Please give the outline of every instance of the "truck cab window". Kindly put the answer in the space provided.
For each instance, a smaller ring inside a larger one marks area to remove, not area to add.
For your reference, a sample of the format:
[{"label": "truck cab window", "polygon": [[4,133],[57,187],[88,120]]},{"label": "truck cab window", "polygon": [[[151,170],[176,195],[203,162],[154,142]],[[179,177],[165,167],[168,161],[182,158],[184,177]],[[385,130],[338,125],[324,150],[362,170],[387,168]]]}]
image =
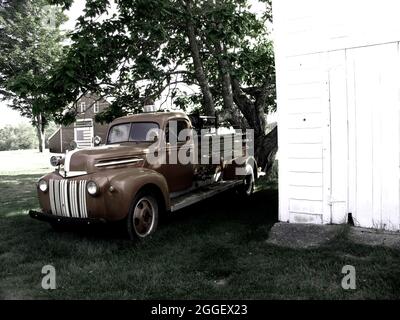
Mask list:
[{"label": "truck cab window", "polygon": [[131,126],[130,122],[125,124],[121,124],[113,126],[110,131],[108,137],[108,143],[116,143],[128,141]]},{"label": "truck cab window", "polygon": [[152,142],[155,140],[149,140],[151,136],[150,131],[159,129],[159,125],[154,122],[133,122],[131,123],[126,123],[114,125],[110,130],[107,141],[108,144],[128,142]]},{"label": "truck cab window", "polygon": [[138,123],[133,122],[132,125],[130,133],[129,141],[140,142],[150,142],[154,141],[150,139],[150,132],[153,131],[158,130],[159,128],[158,124],[151,122],[136,122]]}]

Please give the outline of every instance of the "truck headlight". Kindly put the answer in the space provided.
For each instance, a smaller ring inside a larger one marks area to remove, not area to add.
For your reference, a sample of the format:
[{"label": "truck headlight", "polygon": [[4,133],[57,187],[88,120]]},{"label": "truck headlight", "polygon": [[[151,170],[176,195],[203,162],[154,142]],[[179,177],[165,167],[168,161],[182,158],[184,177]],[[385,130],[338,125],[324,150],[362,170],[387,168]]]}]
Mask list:
[{"label": "truck headlight", "polygon": [[90,195],[94,196],[98,194],[99,190],[99,188],[95,181],[89,181],[87,184],[87,191]]},{"label": "truck headlight", "polygon": [[43,192],[46,192],[48,188],[48,184],[46,180],[40,180],[38,184],[39,189]]}]

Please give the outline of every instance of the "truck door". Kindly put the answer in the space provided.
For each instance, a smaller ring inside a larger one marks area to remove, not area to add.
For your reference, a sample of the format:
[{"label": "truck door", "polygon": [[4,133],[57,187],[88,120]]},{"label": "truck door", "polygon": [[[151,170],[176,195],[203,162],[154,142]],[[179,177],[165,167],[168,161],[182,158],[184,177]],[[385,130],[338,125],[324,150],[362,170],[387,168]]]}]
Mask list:
[{"label": "truck door", "polygon": [[189,141],[186,136],[181,136],[181,131],[185,129],[189,129],[190,125],[188,121],[184,119],[171,119],[167,124],[165,130],[165,142],[167,164],[163,164],[160,169],[161,173],[166,177],[170,192],[175,192],[182,191],[191,187],[193,183],[194,169],[193,162],[183,163],[180,160],[179,154],[185,154],[187,158],[193,151],[193,139],[191,136]]}]

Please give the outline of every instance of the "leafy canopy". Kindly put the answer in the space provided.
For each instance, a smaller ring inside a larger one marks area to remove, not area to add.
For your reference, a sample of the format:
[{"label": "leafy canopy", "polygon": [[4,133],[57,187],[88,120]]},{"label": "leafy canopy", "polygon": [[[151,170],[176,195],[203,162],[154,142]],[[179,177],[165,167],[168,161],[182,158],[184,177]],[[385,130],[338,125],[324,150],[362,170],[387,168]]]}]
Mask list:
[{"label": "leafy canopy", "polygon": [[[50,71],[60,59],[62,55],[62,46],[63,36],[59,28],[66,18],[60,9],[50,5],[46,0],[11,0],[2,2],[0,6],[0,46],[1,50],[0,61],[0,98],[9,102],[10,107],[19,111],[21,115],[32,119],[34,125],[36,121],[35,116],[46,111],[47,95],[43,88],[49,79]],[[50,118],[51,114],[47,113],[45,117]]]},{"label": "leafy canopy", "polygon": [[[262,100],[265,112],[275,107],[274,66],[272,45],[268,38],[267,22],[271,20],[270,1],[265,1],[265,11],[260,16],[253,13],[247,0],[119,0],[114,2],[106,0],[87,0],[84,15],[79,18],[75,29],[71,36],[71,44],[65,58],[53,71],[51,81],[48,81],[47,91],[51,100],[50,111],[58,115],[58,120],[66,123],[74,121],[76,111],[73,103],[83,94],[90,91],[102,97],[112,98],[113,103],[110,108],[98,116],[99,120],[110,121],[114,118],[140,109],[144,99],[148,97],[159,99],[162,93],[168,92],[169,96],[177,106],[183,108],[189,105],[202,109],[202,97],[197,88],[199,84],[193,65],[193,58],[188,39],[188,21],[194,25],[200,58],[214,98],[216,107],[223,108],[222,97],[221,74],[226,73],[238,81],[248,99],[255,102],[262,93],[268,98]],[[72,0],[52,0],[67,9],[71,6]],[[69,113],[62,113],[65,106],[69,106]],[[221,69],[221,59],[226,62]]]}]

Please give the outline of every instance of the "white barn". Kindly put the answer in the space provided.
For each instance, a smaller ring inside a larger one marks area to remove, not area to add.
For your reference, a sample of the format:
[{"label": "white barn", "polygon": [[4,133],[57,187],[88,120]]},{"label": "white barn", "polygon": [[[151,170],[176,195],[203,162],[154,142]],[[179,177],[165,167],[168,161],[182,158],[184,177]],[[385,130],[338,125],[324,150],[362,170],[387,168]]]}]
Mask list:
[{"label": "white barn", "polygon": [[276,58],[279,137],[279,221],[322,224],[333,223],[346,223],[350,213],[356,226],[400,231],[400,190],[399,186],[400,118],[400,1],[396,0],[273,0],[275,54]]}]

